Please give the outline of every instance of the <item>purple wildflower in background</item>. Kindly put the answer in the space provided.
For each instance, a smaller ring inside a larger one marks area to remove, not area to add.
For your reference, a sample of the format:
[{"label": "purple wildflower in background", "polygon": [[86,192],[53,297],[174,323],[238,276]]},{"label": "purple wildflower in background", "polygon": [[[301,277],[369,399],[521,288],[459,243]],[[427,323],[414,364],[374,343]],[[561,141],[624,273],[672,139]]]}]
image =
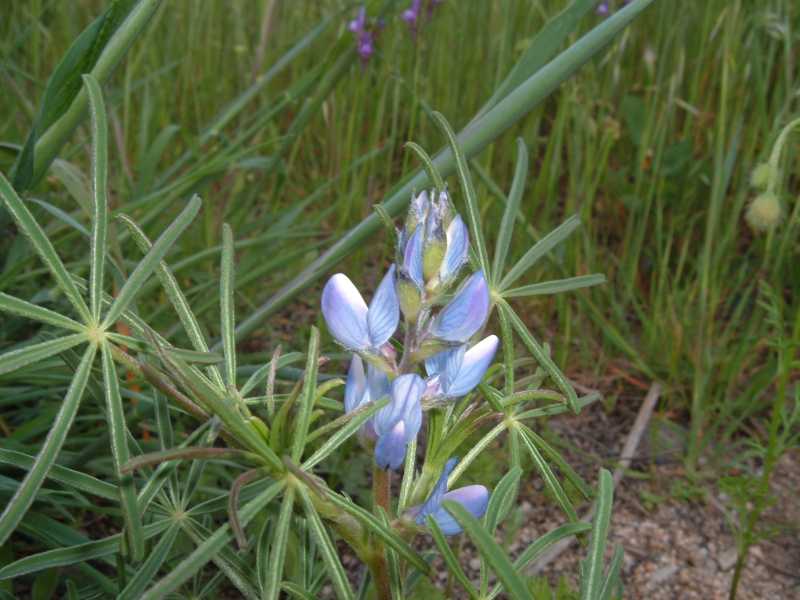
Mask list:
[{"label": "purple wildflower in background", "polygon": [[368,27],[365,7],[362,6],[354,19],[349,22],[348,27],[350,31],[356,35],[356,43],[357,51],[363,63],[366,64],[375,51],[374,34]]},{"label": "purple wildflower in background", "polygon": [[[596,11],[597,15],[605,16],[609,15],[611,11],[611,6],[612,2],[609,0],[604,0],[597,6]],[[627,5],[632,0],[623,0],[622,4]]]},{"label": "purple wildflower in background", "polygon": [[[412,34],[416,34],[421,23],[421,16],[423,5],[423,0],[412,0],[410,7],[401,13],[401,18],[406,22]],[[429,0],[425,3],[426,9],[426,16],[430,19],[436,7],[440,5],[443,0]]]}]

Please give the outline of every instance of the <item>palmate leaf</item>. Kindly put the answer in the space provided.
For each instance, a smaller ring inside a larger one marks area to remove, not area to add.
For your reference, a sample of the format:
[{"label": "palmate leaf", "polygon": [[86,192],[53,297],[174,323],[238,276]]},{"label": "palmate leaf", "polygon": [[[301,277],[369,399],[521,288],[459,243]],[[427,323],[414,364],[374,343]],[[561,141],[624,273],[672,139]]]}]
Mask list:
[{"label": "palmate leaf", "polygon": [[[224,546],[232,541],[233,535],[230,526],[226,523],[220,527],[161,579],[153,584],[145,593],[140,596],[141,600],[155,600],[167,597],[207,564]],[[240,509],[239,517],[241,523],[244,527],[277,496],[284,487],[284,481],[279,481],[273,483]]]},{"label": "palmate leaf", "polygon": [[4,543],[14,530],[30,506],[62,447],[76,414],[86,386],[96,351],[96,346],[92,344],[87,347],[53,424],[37,456],[34,464],[25,477],[0,517],[0,546]]},{"label": "palmate leaf", "polygon": [[524,190],[528,172],[529,157],[526,145],[522,139],[517,138],[517,157],[514,175],[503,216],[498,231],[492,270],[492,283],[495,287],[499,282],[499,277],[505,263],[511,242],[514,226]]},{"label": "palmate leaf", "polygon": [[138,264],[125,282],[105,315],[102,326],[104,330],[117,321],[141,290],[142,285],[145,281],[159,265],[161,261],[182,232],[186,229],[199,211],[202,203],[198,196],[194,196],[174,221],[168,226],[155,242],[150,250]]},{"label": "palmate leaf", "polygon": [[519,337],[528,350],[545,370],[550,377],[566,396],[570,408],[577,413],[579,409],[578,399],[575,391],[567,379],[544,349],[531,334],[525,324],[516,313],[504,300],[499,300],[498,309],[504,312]]},{"label": "palmate leaf", "polygon": [[336,591],[338,599],[353,600],[355,597],[348,581],[347,576],[339,558],[338,552],[319,515],[307,491],[304,486],[298,486],[298,491],[301,497],[312,533],[316,540],[328,573]]},{"label": "palmate leaf", "polygon": [[119,595],[117,600],[137,600],[145,589],[147,585],[156,575],[158,571],[170,553],[180,530],[180,526],[177,522],[173,522],[159,539],[158,543],[150,551],[147,558],[139,568]]},{"label": "palmate leaf", "polygon": [[80,317],[85,322],[91,322],[91,313],[70,274],[56,252],[49,238],[1,172],[0,174],[0,196],[11,214],[20,230],[26,235],[33,247],[53,276],[58,286],[70,302]]}]

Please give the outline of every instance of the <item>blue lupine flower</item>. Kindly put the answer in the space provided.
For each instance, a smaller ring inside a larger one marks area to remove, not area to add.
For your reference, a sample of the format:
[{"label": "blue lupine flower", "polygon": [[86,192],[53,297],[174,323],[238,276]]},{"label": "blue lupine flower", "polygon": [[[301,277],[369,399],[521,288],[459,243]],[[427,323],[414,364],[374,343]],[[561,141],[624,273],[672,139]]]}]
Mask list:
[{"label": "blue lupine flower", "polygon": [[375,450],[375,461],[380,468],[396,470],[403,462],[408,443],[417,436],[422,420],[422,409],[420,401],[425,388],[425,382],[417,374],[406,374],[398,377],[391,383],[391,400],[389,404],[377,412],[374,418],[373,424],[377,438]]},{"label": "blue lupine flower", "polygon": [[[352,356],[346,383],[344,401],[346,413],[350,413],[364,406],[369,403],[380,399],[389,394],[390,386],[387,375],[369,363],[365,372],[363,360],[357,355]],[[361,434],[374,440],[376,436],[373,422],[374,416],[362,425]]]},{"label": "blue lupine flower", "polygon": [[496,352],[499,341],[496,335],[490,335],[468,350],[466,345],[444,351],[429,358],[425,361],[426,370],[429,376],[425,396],[429,398],[455,398],[463,396],[470,392],[479,384],[492,361]]},{"label": "blue lupine flower", "polygon": [[421,506],[411,508],[409,512],[418,524],[425,525],[427,517],[431,515],[445,535],[454,535],[460,533],[462,529],[458,522],[441,504],[445,501],[454,501],[459,503],[475,517],[480,519],[486,511],[489,499],[489,492],[487,488],[481,485],[470,485],[447,492],[447,481],[450,474],[458,462],[457,459],[450,459],[446,464],[442,474],[427,501]]},{"label": "blue lupine flower", "polygon": [[445,254],[439,273],[439,277],[442,282],[448,282],[454,278],[467,260],[469,247],[469,237],[468,230],[460,215],[456,215],[449,225],[446,232],[447,247]]},{"label": "blue lupine flower", "polygon": [[392,337],[399,323],[399,303],[395,288],[395,266],[391,265],[368,308],[361,295],[348,277],[340,272],[329,279],[324,288],[322,295],[322,312],[329,329],[338,342],[350,350],[375,353]]},{"label": "blue lupine flower", "polygon": [[488,316],[490,305],[488,286],[482,271],[476,271],[462,286],[455,296],[441,311],[433,321],[430,331],[435,338],[446,341],[464,343],[482,327]]}]

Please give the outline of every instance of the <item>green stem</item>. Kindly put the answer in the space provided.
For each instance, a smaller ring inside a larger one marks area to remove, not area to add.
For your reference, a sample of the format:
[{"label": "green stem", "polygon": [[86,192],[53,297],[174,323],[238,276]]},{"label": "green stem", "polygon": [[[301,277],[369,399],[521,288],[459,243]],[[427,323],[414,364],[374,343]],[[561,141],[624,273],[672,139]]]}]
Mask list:
[{"label": "green stem", "polygon": [[[374,579],[379,600],[392,600],[388,564],[386,558],[385,550],[381,544],[373,548],[373,559],[368,563]],[[373,499],[375,512],[378,512],[379,507],[384,510],[389,518],[391,514],[391,475],[389,470],[383,470],[376,466],[373,470]]]}]

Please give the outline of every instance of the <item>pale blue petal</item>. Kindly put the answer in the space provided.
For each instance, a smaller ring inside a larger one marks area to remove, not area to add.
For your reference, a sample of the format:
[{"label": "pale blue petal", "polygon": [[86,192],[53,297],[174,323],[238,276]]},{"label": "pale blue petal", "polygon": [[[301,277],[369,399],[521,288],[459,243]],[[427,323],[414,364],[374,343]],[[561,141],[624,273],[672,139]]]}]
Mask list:
[{"label": "pale blue petal", "polygon": [[461,288],[453,299],[442,310],[433,322],[431,331],[435,337],[443,340],[464,343],[481,328],[488,316],[489,308],[489,300],[488,287],[481,270],[471,276]]},{"label": "pale blue petal", "polygon": [[404,421],[399,421],[393,428],[382,435],[379,435],[375,448],[375,461],[379,468],[396,470],[403,462],[406,450],[406,433]]},{"label": "pale blue petal", "polygon": [[[478,518],[482,517],[488,507],[489,495],[487,488],[480,485],[472,485],[456,489],[443,495],[442,501],[456,501],[469,511],[472,515]],[[461,526],[451,514],[443,506],[431,514],[445,535],[456,535],[462,531]]]},{"label": "pale blue petal", "polygon": [[331,277],[326,284],[323,290],[321,303],[323,315],[330,331],[334,338],[348,349],[365,350],[370,346],[367,323],[368,309],[360,293],[346,275],[339,273]]},{"label": "pale blue petal", "polygon": [[403,265],[406,272],[411,279],[420,290],[424,288],[423,261],[423,231],[424,227],[418,226],[406,244],[404,252]]},{"label": "pale blue petal", "polygon": [[349,413],[358,408],[364,399],[367,388],[367,380],[362,361],[358,355],[354,355],[351,361],[346,382],[344,404],[345,402],[345,412]]},{"label": "pale blue petal", "polygon": [[438,374],[444,371],[447,365],[448,359],[451,354],[455,352],[455,349],[449,349],[438,353],[426,359],[425,362],[426,373],[430,376]]},{"label": "pale blue petal", "polygon": [[387,342],[394,333],[398,326],[400,314],[399,300],[396,293],[395,280],[395,266],[392,265],[382,280],[368,309],[367,320],[370,339],[373,348],[378,348]]},{"label": "pale blue petal", "polygon": [[440,477],[427,500],[418,511],[416,519],[417,523],[424,525],[427,515],[432,514],[440,508],[442,500],[447,491],[447,481],[450,474],[457,464],[458,459],[452,457],[446,464]]},{"label": "pale blue petal", "polygon": [[371,365],[368,365],[367,372],[367,392],[369,397],[369,401],[377,401],[390,393],[390,384],[387,375],[379,369]]},{"label": "pale blue petal", "polygon": [[456,275],[467,259],[469,246],[469,238],[468,229],[459,215],[456,216],[448,227],[446,234],[447,242],[447,246],[443,261],[440,270],[440,277],[442,281],[448,281]]},{"label": "pale blue petal", "polygon": [[407,374],[397,377],[391,384],[391,402],[375,415],[375,428],[379,436],[394,428],[398,421],[404,420],[409,438],[417,435],[421,422],[421,410],[420,399],[425,387],[424,381],[417,374]]},{"label": "pale blue petal", "polygon": [[448,397],[457,397],[464,396],[475,388],[481,381],[486,371],[494,358],[499,342],[497,336],[491,335],[475,345],[463,355],[463,359],[458,365],[457,370],[453,373],[448,370],[447,385],[444,391]]}]

